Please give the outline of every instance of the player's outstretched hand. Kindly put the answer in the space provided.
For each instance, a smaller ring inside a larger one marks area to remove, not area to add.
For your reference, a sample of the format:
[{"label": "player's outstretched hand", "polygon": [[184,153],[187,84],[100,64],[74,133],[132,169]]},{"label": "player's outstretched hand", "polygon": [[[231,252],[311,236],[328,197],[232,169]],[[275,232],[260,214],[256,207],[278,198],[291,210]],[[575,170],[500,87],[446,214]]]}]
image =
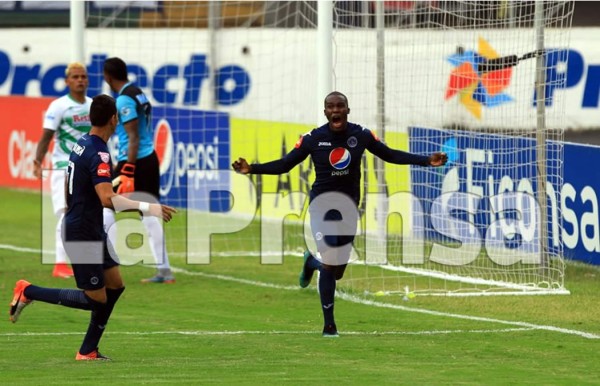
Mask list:
[{"label": "player's outstretched hand", "polygon": [[445,165],[448,159],[447,154],[443,152],[438,152],[431,154],[429,157],[429,164],[432,166],[436,167]]},{"label": "player's outstretched hand", "polygon": [[240,157],[238,160],[233,162],[232,166],[235,171],[239,173],[246,174],[250,173],[251,169],[250,165],[249,165],[245,159]]},{"label": "player's outstretched hand", "polygon": [[163,221],[168,222],[172,219],[173,214],[174,214],[178,211],[174,208],[166,205],[156,204],[150,204],[150,208],[149,213],[152,216],[158,217],[163,219]]}]

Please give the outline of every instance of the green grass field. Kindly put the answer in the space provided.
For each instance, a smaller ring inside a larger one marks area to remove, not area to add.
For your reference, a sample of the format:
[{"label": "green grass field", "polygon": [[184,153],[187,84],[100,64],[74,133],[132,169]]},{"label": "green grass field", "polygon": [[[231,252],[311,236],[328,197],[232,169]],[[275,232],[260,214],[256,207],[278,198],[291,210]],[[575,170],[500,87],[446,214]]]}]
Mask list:
[{"label": "green grass field", "polygon": [[[10,324],[7,312],[0,325],[0,384],[60,385],[90,383],[97,384],[269,384],[490,384],[573,385],[598,384],[600,352],[600,268],[572,263],[567,264],[566,287],[573,293],[568,296],[514,296],[454,298],[418,297],[405,303],[399,297],[361,298],[345,295],[336,301],[336,316],[341,335],[340,339],[325,339],[320,336],[322,321],[318,297],[314,283],[306,291],[297,288],[297,276],[301,263],[300,257],[287,256],[283,265],[261,266],[256,257],[213,257],[211,265],[189,265],[180,254],[171,259],[174,266],[179,268],[175,285],[142,285],[139,279],[153,274],[153,269],[138,265],[121,269],[128,288],[116,307],[99,348],[114,361],[102,363],[83,363],[73,361],[90,318],[87,312],[37,302],[26,308],[17,324]],[[7,310],[15,280],[24,278],[38,285],[57,287],[74,287],[74,281],[51,278],[52,266],[40,264],[40,195],[19,191],[0,189],[2,231],[0,235],[0,296]]]}]

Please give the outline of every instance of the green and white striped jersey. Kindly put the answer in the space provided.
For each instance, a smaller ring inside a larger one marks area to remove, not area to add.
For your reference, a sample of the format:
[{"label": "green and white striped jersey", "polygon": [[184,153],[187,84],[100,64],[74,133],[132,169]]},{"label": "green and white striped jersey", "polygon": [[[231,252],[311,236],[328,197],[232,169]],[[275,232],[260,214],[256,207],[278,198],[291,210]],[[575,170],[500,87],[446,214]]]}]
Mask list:
[{"label": "green and white striped jersey", "polygon": [[83,134],[87,133],[91,130],[91,125],[89,115],[92,99],[86,96],[86,101],[82,104],[74,100],[68,94],[51,102],[45,114],[44,119],[43,128],[55,131],[55,140],[52,158],[53,169],[61,169],[66,168],[72,148]]}]

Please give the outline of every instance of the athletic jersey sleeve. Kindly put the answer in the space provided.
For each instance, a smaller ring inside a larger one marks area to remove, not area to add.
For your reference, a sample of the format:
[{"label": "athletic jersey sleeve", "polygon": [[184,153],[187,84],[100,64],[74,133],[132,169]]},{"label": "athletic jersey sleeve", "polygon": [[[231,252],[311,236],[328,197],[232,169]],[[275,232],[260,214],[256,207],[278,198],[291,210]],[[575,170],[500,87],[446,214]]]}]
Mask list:
[{"label": "athletic jersey sleeve", "polygon": [[424,166],[429,166],[429,157],[406,152],[389,148],[389,147],[382,142],[380,140],[370,129],[364,129],[363,134],[367,143],[366,149],[370,152],[386,162],[396,164],[408,164]]},{"label": "athletic jersey sleeve", "polygon": [[59,128],[62,118],[63,112],[56,100],[51,102],[44,116],[43,125],[43,129],[47,129],[55,131]]},{"label": "athletic jersey sleeve", "polygon": [[119,121],[122,125],[138,118],[135,101],[129,96],[125,95],[118,95],[116,102],[117,108]]},{"label": "athletic jersey sleeve", "polygon": [[105,182],[112,183],[111,172],[111,162],[109,154],[104,152],[99,152],[96,154],[92,155],[90,160],[89,171],[94,185]]},{"label": "athletic jersey sleeve", "polygon": [[310,139],[307,139],[308,133],[299,139],[292,150],[281,159],[261,164],[251,164],[251,174],[271,174],[273,175],[287,173],[294,167],[306,159],[310,153]]}]

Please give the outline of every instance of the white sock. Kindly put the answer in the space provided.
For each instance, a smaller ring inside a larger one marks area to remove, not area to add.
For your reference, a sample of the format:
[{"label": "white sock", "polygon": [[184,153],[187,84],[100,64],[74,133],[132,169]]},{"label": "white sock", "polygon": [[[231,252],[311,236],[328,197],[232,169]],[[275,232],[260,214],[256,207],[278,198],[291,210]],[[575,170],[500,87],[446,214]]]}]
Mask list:
[{"label": "white sock", "polygon": [[142,221],[148,233],[150,241],[150,246],[155,259],[155,261],[159,270],[169,270],[170,266],[165,244],[163,227],[157,217],[145,216]]},{"label": "white sock", "polygon": [[55,237],[55,242],[56,246],[55,250],[56,254],[55,259],[56,264],[64,264],[68,263],[67,256],[64,246],[62,236],[62,227],[64,215],[63,211],[59,216],[56,228]]}]

